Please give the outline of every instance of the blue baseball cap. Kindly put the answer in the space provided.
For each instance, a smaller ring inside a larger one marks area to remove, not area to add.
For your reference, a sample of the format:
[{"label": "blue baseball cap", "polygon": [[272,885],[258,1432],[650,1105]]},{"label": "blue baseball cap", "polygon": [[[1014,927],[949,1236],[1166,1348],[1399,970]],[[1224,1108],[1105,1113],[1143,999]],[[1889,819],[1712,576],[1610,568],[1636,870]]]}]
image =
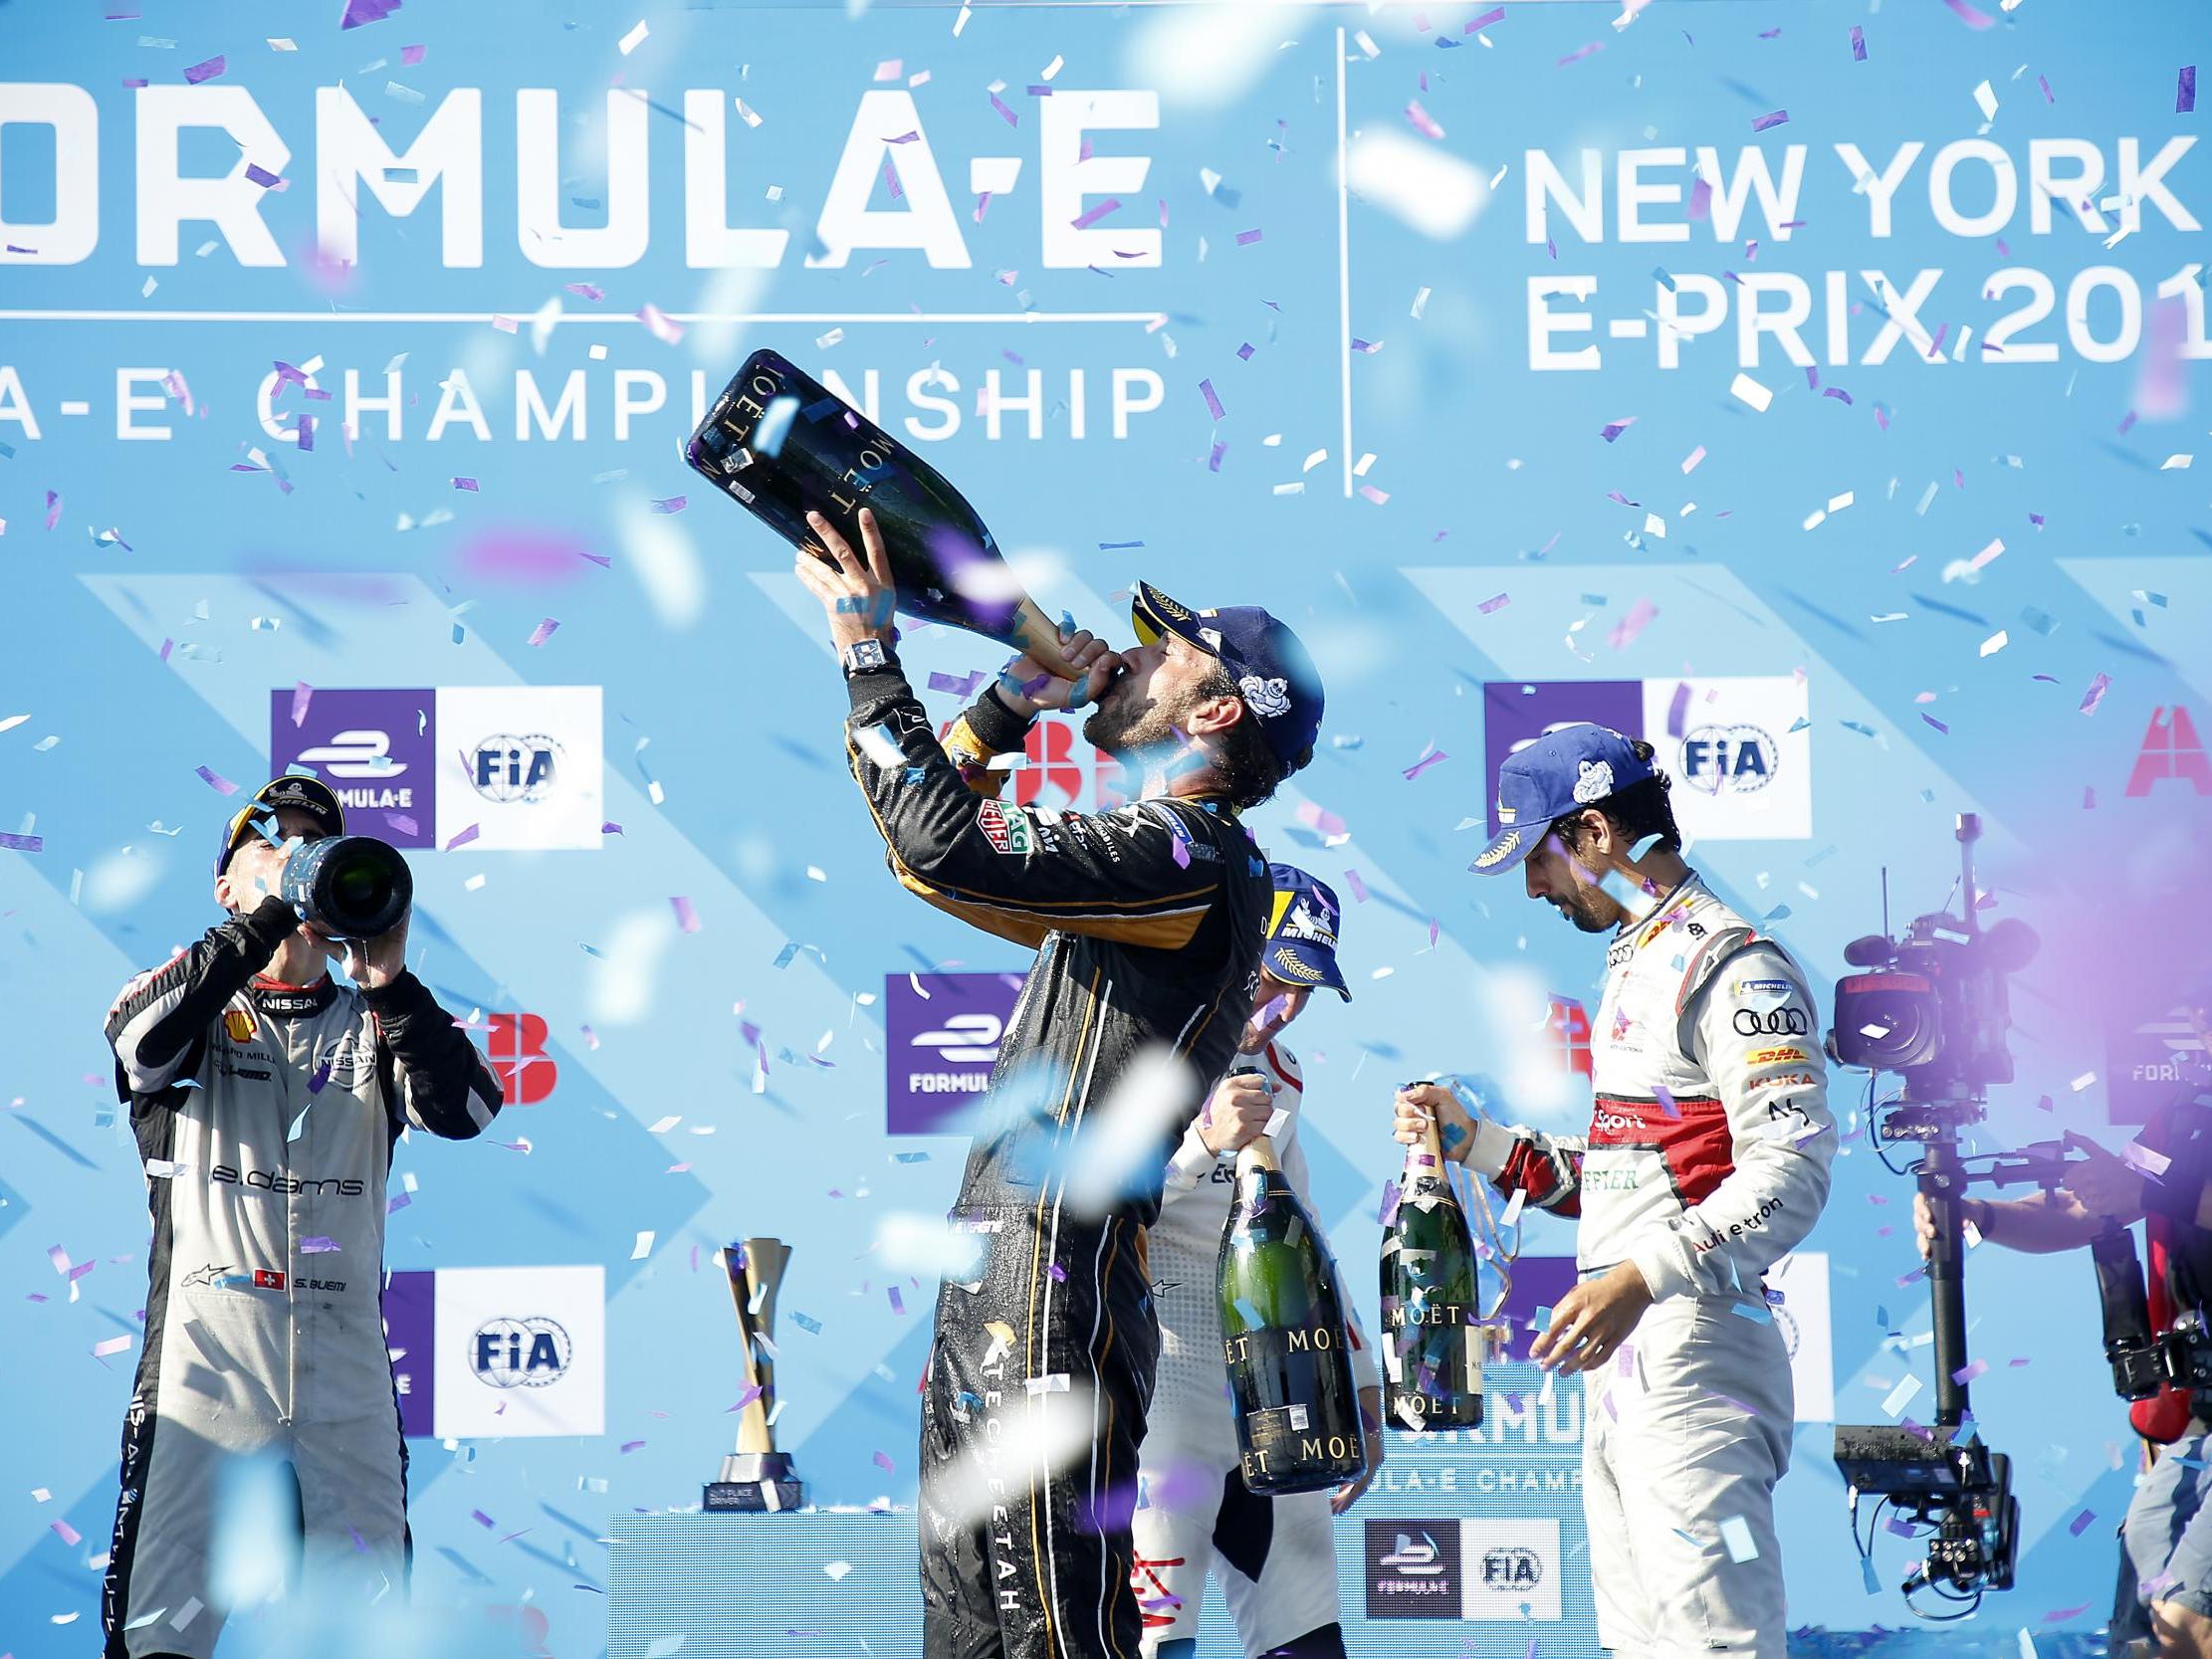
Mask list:
[{"label": "blue baseball cap", "polygon": [[214,874],[222,876],[236,850],[265,825],[274,833],[278,808],[295,808],[313,817],[322,836],[343,835],[343,808],[332,789],[319,777],[288,772],[265,783],[226,823]]},{"label": "blue baseball cap", "polygon": [[1218,659],[1228,671],[1247,710],[1255,717],[1270,749],[1287,770],[1292,770],[1314,745],[1322,720],[1325,696],[1312,659],[1294,631],[1261,607],[1245,606],[1192,611],[1145,582],[1138,582],[1132,600],[1132,620],[1141,643],[1150,645],[1169,632]]},{"label": "blue baseball cap", "polygon": [[1267,867],[1275,889],[1261,959],[1262,970],[1288,985],[1332,987],[1349,1002],[1350,993],[1336,959],[1341,908],[1333,889],[1301,869],[1273,862]]},{"label": "blue baseball cap", "polygon": [[1554,821],[1656,775],[1651,761],[1638,758],[1630,738],[1608,727],[1584,722],[1551,731],[1508,756],[1500,765],[1497,782],[1497,812],[1501,829],[1469,867],[1479,874],[1497,874],[1519,865],[1540,845]]}]

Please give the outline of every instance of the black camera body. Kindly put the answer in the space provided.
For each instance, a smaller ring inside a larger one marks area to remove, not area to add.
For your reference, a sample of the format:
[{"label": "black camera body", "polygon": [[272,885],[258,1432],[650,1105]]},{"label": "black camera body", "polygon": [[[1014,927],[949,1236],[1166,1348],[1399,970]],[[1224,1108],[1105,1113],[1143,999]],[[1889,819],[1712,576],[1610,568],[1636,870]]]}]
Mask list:
[{"label": "black camera body", "polygon": [[1847,945],[1846,958],[1854,965],[1876,969],[1840,978],[1835,993],[1836,1020],[1827,1040],[1828,1052],[1839,1064],[1906,1075],[1920,1100],[1966,1094],[2013,1081],[2013,1063],[2005,1042],[2011,1023],[2005,975],[2032,959],[2039,941],[2027,924],[2009,918],[1985,933],[1963,933],[1950,915],[1917,917],[1901,941],[1872,934]]}]

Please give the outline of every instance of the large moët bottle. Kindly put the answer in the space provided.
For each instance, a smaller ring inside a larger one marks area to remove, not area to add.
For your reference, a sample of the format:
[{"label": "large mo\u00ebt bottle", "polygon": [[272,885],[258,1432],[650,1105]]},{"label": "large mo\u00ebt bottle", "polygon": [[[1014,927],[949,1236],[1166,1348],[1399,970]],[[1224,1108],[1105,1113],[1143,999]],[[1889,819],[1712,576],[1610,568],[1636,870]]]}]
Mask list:
[{"label": "large mo\u00ebt bottle", "polygon": [[1075,677],[1060,655],[1057,630],[1018,586],[980,516],[941,474],[832,392],[772,349],[752,353],[686,443],[687,463],[795,546],[829,560],[805,519],[809,510],[827,518],[857,554],[863,548],[857,514],[864,505],[873,511],[890,558],[900,611],[978,632],[1020,649],[1051,671]]},{"label": "large mo\u00ebt bottle", "polygon": [[1478,1322],[1477,1266],[1468,1222],[1447,1178],[1437,1128],[1432,1122],[1423,1140],[1408,1148],[1396,1213],[1385,1230],[1381,1258],[1382,1326],[1387,1424],[1413,1431],[1473,1428],[1482,1422],[1482,1364],[1488,1333]]},{"label": "large mo\u00ebt bottle", "polygon": [[1277,1163],[1271,1141],[1263,1135],[1239,1151],[1236,1168],[1236,1192],[1218,1255],[1220,1319],[1244,1484],[1255,1493],[1272,1496],[1330,1488],[1356,1478],[1365,1466],[1365,1447],[1344,1317],[1332,1255]]}]

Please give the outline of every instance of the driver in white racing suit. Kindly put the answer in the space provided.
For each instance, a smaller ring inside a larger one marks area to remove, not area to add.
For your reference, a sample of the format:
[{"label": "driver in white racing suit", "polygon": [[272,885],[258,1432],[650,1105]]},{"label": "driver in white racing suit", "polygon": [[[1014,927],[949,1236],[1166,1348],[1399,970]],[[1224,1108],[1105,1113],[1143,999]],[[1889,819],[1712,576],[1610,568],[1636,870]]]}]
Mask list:
[{"label": "driver in white racing suit", "polygon": [[1143,1612],[1142,1659],[1192,1659],[1209,1571],[1217,1578],[1247,1659],[1342,1659],[1333,1523],[1366,1489],[1383,1461],[1381,1384],[1373,1351],[1342,1297],[1366,1436],[1367,1470],[1337,1490],[1267,1499],[1244,1486],[1222,1355],[1216,1264],[1235,1188],[1228,1152],[1269,1132],[1283,1172],[1304,1200],[1308,1170],[1296,1134],[1303,1075],[1278,1035],[1301,1011],[1315,986],[1350,995],[1334,957],[1340,910],[1333,891],[1301,870],[1273,863],[1274,897],[1262,953],[1260,985],[1231,1066],[1168,1164],[1160,1219],[1149,1235],[1154,1298],[1160,1326],[1159,1374],[1142,1450],[1132,1582]]},{"label": "driver in white racing suit", "polygon": [[1594,1113],[1589,1135],[1572,1139],[1468,1117],[1449,1090],[1425,1084],[1400,1092],[1396,1134],[1410,1142],[1434,1114],[1448,1153],[1534,1205],[1578,1217],[1578,1284],[1560,1303],[1530,1352],[1547,1367],[1587,1373],[1584,1498],[1601,1644],[1627,1659],[1679,1659],[1716,1652],[1785,1659],[1785,1594],[1771,1497],[1789,1461],[1794,1410],[1789,1360],[1761,1274],[1808,1235],[1826,1199],[1836,1141],[1812,996],[1792,958],[1720,902],[1686,865],[1652,748],[1599,726],[1556,729],[1505,760],[1498,778],[1501,830],[1473,866],[1488,874],[1525,862],[1527,890],[1588,933],[1615,930],[1593,1040]]}]

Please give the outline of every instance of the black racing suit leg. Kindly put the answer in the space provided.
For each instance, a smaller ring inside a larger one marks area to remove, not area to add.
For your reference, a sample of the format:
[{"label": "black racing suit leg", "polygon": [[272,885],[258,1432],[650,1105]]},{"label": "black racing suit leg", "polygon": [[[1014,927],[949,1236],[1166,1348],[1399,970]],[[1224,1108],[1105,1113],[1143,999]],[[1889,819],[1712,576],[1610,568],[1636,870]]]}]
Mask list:
[{"label": "black racing suit leg", "polygon": [[1129,1581],[1134,1553],[1129,1523],[1159,1347],[1142,1226],[1125,1216],[1079,1221],[1045,1202],[963,1209],[955,1224],[983,1234],[986,1249],[979,1288],[944,1285],[924,1399],[921,1524],[924,1654],[934,1659],[1137,1659],[1143,1615]]}]

